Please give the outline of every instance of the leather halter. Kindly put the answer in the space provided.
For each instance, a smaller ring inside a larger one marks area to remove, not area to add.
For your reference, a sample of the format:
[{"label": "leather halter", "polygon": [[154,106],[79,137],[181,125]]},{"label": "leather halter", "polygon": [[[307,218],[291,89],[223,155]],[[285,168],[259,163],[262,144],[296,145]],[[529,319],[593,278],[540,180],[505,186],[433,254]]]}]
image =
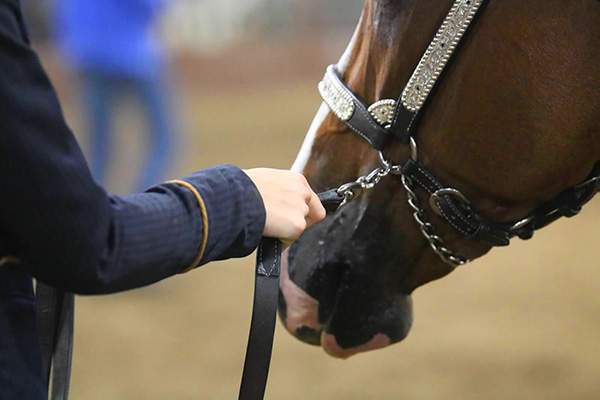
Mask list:
[{"label": "leather halter", "polygon": [[[512,237],[517,236],[523,239],[531,238],[535,230],[542,228],[561,217],[571,217],[578,214],[581,209],[600,189],[600,160],[596,164],[584,182],[564,191],[555,198],[539,206],[527,218],[509,223],[499,223],[491,221],[479,212],[458,190],[444,186],[416,157],[416,137],[420,111],[426,106],[429,96],[452,57],[456,55],[456,49],[468,31],[485,0],[456,0],[398,100],[385,99],[368,106],[349,89],[340,77],[334,64],[329,67],[319,88],[324,101],[335,115],[379,152],[385,171],[378,170],[381,178],[391,172],[402,176],[403,183],[409,194],[409,202],[415,211],[415,217],[427,239],[443,261],[456,267],[470,261],[445,249],[441,240],[435,233],[431,224],[425,220],[425,213],[419,205],[412,186],[415,182],[429,193],[431,209],[467,238],[485,243],[492,246],[507,246]],[[402,164],[394,165],[385,159],[383,152],[394,138],[404,143],[410,143],[413,148],[413,156]],[[360,185],[370,176],[360,178],[354,183],[341,186],[337,191],[351,200],[374,186],[379,180],[369,186]],[[362,186],[358,193],[350,191],[357,185]],[[441,246],[443,251],[438,251]]]}]

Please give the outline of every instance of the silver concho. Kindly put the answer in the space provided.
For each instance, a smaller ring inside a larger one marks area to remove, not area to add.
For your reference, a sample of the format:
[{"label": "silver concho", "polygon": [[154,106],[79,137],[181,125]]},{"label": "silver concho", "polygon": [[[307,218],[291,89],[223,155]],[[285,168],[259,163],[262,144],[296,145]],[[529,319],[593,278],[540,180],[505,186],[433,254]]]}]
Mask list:
[{"label": "silver concho", "polygon": [[349,120],[352,116],[355,109],[355,105],[351,95],[349,95],[331,74],[330,68],[334,68],[330,65],[322,81],[318,85],[319,91],[324,101],[335,115],[344,122]]},{"label": "silver concho", "polygon": [[396,106],[396,101],[391,99],[385,99],[372,104],[368,109],[369,112],[374,119],[381,125],[385,127],[391,125],[394,117]]},{"label": "silver concho", "polygon": [[413,113],[418,111],[424,104],[430,92],[474,17],[482,3],[483,0],[456,0],[447,16],[421,60],[403,92],[401,100],[405,108]]}]

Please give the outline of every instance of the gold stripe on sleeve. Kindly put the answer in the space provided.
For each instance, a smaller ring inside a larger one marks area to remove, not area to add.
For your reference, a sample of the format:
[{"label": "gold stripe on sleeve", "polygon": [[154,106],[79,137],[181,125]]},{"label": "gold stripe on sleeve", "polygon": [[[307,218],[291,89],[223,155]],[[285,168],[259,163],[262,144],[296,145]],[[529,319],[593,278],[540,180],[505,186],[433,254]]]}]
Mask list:
[{"label": "gold stripe on sleeve", "polygon": [[0,258],[0,267],[4,266],[6,264],[19,264],[21,263],[21,259],[17,257],[11,256],[7,256]]},{"label": "gold stripe on sleeve", "polygon": [[204,202],[201,196],[195,187],[191,184],[185,181],[179,180],[173,180],[166,183],[171,183],[179,185],[184,187],[191,191],[195,196],[202,214],[203,228],[203,235],[200,247],[197,255],[192,264],[180,273],[185,273],[197,267],[201,260],[204,254],[207,242],[209,226],[208,225],[208,217],[206,207]]}]

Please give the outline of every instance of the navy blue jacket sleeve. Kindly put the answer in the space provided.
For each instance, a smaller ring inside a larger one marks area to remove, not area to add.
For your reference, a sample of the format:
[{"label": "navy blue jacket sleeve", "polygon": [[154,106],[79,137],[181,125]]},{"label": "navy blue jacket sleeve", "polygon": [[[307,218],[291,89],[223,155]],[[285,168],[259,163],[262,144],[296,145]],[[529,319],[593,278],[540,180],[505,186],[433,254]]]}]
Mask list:
[{"label": "navy blue jacket sleeve", "polygon": [[17,1],[0,0],[0,183],[0,240],[7,253],[0,256],[18,257],[22,261],[20,267],[42,281],[78,293],[108,293],[143,286],[181,272],[193,263],[203,264],[212,260],[248,255],[257,245],[264,227],[265,212],[261,197],[251,180],[237,167],[225,165],[197,172],[181,179],[188,187],[180,183],[165,183],[142,193],[125,196],[110,195],[92,179],[80,149],[65,122],[55,93],[35,54],[29,46]]}]

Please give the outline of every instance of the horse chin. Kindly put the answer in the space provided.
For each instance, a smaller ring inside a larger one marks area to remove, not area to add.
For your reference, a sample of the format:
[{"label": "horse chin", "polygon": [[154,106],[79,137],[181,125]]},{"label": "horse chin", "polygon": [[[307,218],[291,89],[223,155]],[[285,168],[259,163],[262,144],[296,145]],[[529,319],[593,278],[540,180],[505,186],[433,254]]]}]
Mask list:
[{"label": "horse chin", "polygon": [[412,324],[412,300],[409,294],[393,293],[383,290],[385,283],[380,275],[364,273],[372,267],[355,268],[340,258],[326,259],[319,248],[324,245],[321,240],[314,241],[319,235],[319,231],[327,227],[310,229],[282,258],[281,288],[279,300],[279,309],[281,320],[292,335],[307,343],[322,346],[325,352],[334,357],[347,358],[355,354],[386,347],[405,338]]}]

